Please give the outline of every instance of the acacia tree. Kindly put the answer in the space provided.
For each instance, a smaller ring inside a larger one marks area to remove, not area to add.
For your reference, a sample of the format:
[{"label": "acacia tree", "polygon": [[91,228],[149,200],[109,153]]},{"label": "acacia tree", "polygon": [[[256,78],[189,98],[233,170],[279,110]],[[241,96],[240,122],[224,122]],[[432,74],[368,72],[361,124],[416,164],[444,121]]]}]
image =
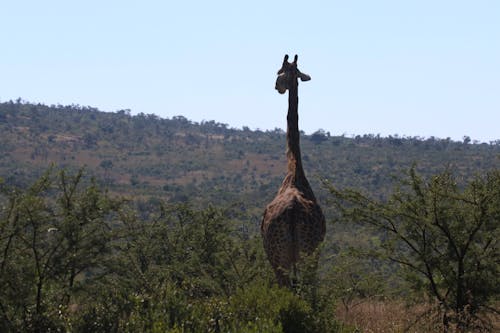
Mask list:
[{"label": "acacia tree", "polygon": [[[109,244],[111,233],[109,226],[111,213],[117,209],[119,202],[110,199],[98,189],[94,181],[87,185],[83,180],[82,170],[73,175],[69,175],[63,170],[55,177],[50,169],[36,183],[26,190],[13,189],[5,186],[1,186],[0,207],[0,296],[0,331],[38,331],[61,330],[64,325],[64,314],[77,290],[81,291],[93,281],[93,277],[104,273],[103,261],[106,254],[110,251]],[[77,281],[77,277],[86,274],[85,279],[81,278]]]},{"label": "acacia tree", "polygon": [[436,300],[442,315],[444,329],[448,330],[453,324],[459,329],[480,325],[484,327],[490,325],[481,314],[487,311],[499,312],[489,305],[493,298],[498,297],[500,289],[500,250],[499,246],[500,232],[500,170],[496,169],[482,176],[477,176],[467,184],[459,185],[455,176],[448,170],[424,180],[413,168],[408,171],[408,177],[401,181],[387,201],[376,200],[350,189],[341,190],[328,183],[329,189],[333,196],[333,202],[339,213],[337,218],[347,222],[354,222],[372,226],[380,233],[383,240],[378,252],[390,261],[400,264],[407,280],[414,289],[425,292],[430,298]]}]

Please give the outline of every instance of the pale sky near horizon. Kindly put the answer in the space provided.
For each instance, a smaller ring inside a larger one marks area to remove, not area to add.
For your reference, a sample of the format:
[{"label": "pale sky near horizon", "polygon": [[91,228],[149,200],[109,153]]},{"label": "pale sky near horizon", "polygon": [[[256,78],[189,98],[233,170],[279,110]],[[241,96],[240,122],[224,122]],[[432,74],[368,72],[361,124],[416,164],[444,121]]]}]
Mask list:
[{"label": "pale sky near horizon", "polygon": [[300,128],[309,134],[321,128],[333,134],[365,134],[398,135],[460,139],[465,135],[484,142],[500,139],[500,1],[423,0],[335,1],[141,1],[51,1],[0,1],[0,101],[21,98],[28,101],[49,104],[77,104],[96,107],[104,111],[131,109],[133,115],[141,112],[170,118],[180,114],[193,121],[214,120],[239,129],[243,126],[262,130],[286,127],[287,98],[274,90],[276,75],[285,53],[299,55],[299,68],[313,79],[299,85]]}]

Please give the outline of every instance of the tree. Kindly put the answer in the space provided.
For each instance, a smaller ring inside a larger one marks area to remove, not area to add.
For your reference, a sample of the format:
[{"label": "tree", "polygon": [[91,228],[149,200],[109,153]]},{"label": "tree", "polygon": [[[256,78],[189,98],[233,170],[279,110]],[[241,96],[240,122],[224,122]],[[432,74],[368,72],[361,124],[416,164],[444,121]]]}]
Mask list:
[{"label": "tree", "polygon": [[486,311],[498,312],[490,306],[490,301],[499,295],[500,289],[500,242],[500,170],[496,169],[483,176],[477,176],[466,184],[460,186],[449,169],[426,180],[421,177],[411,167],[407,179],[403,180],[386,201],[376,201],[354,190],[340,190],[329,184],[329,188],[339,213],[337,218],[344,221],[357,222],[374,227],[385,239],[379,250],[387,259],[400,265],[403,269],[406,279],[415,290],[422,291],[439,305],[445,331],[454,324],[459,330],[476,325],[486,326],[489,324],[480,315]]},{"label": "tree", "polygon": [[85,133],[82,139],[83,139],[84,147],[88,149],[90,149],[94,148],[97,144],[98,139],[96,135],[94,134],[89,133]]},{"label": "tree", "polygon": [[106,171],[111,170],[113,166],[113,162],[110,160],[102,160],[100,164],[100,168],[101,167]]},{"label": "tree", "polygon": [[319,129],[310,136],[310,140],[316,144],[320,144],[323,142],[328,140],[328,136],[327,135],[323,129]]},{"label": "tree", "polygon": [[102,160],[100,164],[100,167],[104,169],[104,176],[107,182],[109,182],[110,178],[109,174],[110,170],[113,168],[113,162],[110,160]]},{"label": "tree", "polygon": [[105,272],[103,259],[110,250],[109,243],[111,235],[109,214],[117,209],[118,202],[112,201],[101,192],[92,180],[88,186],[84,184],[82,170],[73,175],[68,175],[62,170],[55,178],[50,169],[33,185],[25,191],[2,187],[2,200],[5,205],[0,206],[0,286],[0,331],[60,331],[64,326],[64,315],[77,292],[85,294],[88,285]]}]

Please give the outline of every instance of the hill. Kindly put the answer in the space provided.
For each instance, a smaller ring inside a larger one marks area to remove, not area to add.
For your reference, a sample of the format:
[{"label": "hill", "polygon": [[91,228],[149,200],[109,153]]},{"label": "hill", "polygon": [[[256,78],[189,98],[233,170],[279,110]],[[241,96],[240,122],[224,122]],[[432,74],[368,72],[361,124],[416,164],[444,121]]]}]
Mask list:
[{"label": "hill", "polygon": [[[264,206],[275,194],[286,171],[285,148],[285,133],[281,130],[266,131],[230,128],[225,124],[212,121],[197,123],[180,116],[164,119],[152,114],[131,115],[129,110],[120,110],[113,113],[100,111],[93,107],[33,104],[19,100],[0,103],[0,175],[7,183],[23,187],[30,183],[52,164],[70,169],[83,167],[113,193],[141,199],[145,202],[159,198],[172,202],[190,201],[196,204],[238,205],[258,224]],[[395,136],[383,137],[371,134],[352,137],[335,135],[319,130],[311,135],[302,135],[301,141],[305,170],[323,206],[327,206],[327,193],[320,181],[327,179],[341,187],[355,187],[378,196],[384,196],[391,188],[395,177],[415,163],[422,174],[433,174],[450,167],[465,179],[480,171],[500,167],[500,140],[489,143],[471,143],[468,137],[461,143],[448,139]]]}]

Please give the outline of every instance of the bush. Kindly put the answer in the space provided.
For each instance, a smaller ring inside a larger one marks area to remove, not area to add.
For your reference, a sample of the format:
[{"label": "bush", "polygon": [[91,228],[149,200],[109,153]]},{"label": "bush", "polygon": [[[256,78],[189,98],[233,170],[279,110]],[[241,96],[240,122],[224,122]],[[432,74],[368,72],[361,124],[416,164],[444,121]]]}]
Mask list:
[{"label": "bush", "polygon": [[288,289],[279,288],[276,286],[266,286],[258,282],[238,292],[231,297],[229,304],[229,311],[240,321],[240,325],[247,325],[251,323],[260,327],[262,332],[265,325],[274,324],[274,328],[281,332],[330,332],[335,331],[335,325],[328,325],[323,320],[319,320],[321,314],[314,311],[310,304]]}]

